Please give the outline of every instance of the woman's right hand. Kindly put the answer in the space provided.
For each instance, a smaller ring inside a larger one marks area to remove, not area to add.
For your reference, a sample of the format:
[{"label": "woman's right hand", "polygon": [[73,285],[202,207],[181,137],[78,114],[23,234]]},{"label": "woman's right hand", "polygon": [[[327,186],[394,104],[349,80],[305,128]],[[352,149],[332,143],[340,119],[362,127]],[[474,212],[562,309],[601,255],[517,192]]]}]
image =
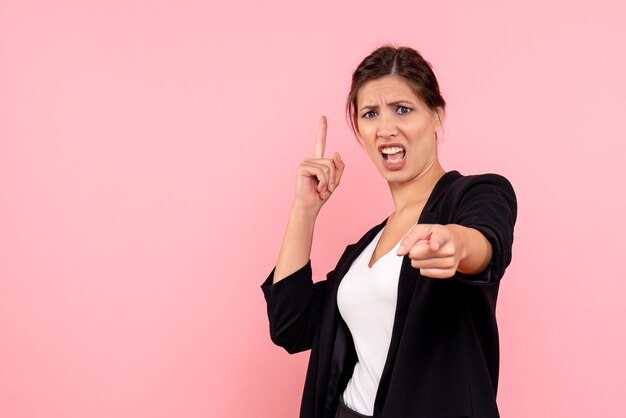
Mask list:
[{"label": "woman's right hand", "polygon": [[301,162],[297,169],[295,200],[289,214],[289,218],[272,281],[276,283],[292,274],[303,267],[310,260],[314,228],[319,211],[338,186],[345,166],[338,153],[334,153],[332,158],[324,158],[327,127],[326,117],[322,116],[312,159],[308,158]]},{"label": "woman's right hand", "polygon": [[321,116],[318,134],[315,145],[315,150],[312,158],[308,158],[302,161],[297,169],[296,190],[294,202],[294,206],[319,211],[325,202],[327,201],[338,186],[345,167],[345,165],[336,151],[331,158],[323,158],[325,149],[327,128],[327,121],[325,116]]}]

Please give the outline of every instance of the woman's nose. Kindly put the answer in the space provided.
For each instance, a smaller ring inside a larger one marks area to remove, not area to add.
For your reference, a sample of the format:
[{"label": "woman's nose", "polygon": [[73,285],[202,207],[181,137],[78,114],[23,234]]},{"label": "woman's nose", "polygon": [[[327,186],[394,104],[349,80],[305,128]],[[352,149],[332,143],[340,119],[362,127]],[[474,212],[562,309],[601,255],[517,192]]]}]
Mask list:
[{"label": "woman's nose", "polygon": [[377,133],[378,137],[391,137],[395,136],[398,132],[396,122],[392,116],[381,116],[379,119],[379,125]]}]

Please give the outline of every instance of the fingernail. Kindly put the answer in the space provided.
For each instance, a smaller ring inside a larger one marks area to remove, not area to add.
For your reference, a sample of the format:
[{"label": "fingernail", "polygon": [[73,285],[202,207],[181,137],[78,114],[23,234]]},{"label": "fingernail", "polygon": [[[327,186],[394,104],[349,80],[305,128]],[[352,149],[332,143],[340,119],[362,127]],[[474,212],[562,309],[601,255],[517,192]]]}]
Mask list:
[{"label": "fingernail", "polygon": [[335,187],[334,183],[332,183],[329,185],[329,189],[332,191],[333,191]]},{"label": "fingernail", "polygon": [[405,246],[404,245],[400,245],[400,247],[398,249],[397,254],[400,255],[404,252],[405,248]]}]

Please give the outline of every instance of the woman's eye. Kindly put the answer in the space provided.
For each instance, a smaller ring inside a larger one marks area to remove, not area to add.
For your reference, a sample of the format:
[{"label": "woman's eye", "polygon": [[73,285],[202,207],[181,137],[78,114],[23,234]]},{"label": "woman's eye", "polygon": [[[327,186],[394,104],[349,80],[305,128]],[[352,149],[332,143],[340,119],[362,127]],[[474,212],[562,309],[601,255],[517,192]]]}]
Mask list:
[{"label": "woman's eye", "polygon": [[368,111],[361,116],[364,118],[371,118],[377,115],[375,111]]},{"label": "woman's eye", "polygon": [[407,114],[411,112],[412,110],[413,109],[403,106],[399,106],[397,109],[397,113],[402,114]]}]

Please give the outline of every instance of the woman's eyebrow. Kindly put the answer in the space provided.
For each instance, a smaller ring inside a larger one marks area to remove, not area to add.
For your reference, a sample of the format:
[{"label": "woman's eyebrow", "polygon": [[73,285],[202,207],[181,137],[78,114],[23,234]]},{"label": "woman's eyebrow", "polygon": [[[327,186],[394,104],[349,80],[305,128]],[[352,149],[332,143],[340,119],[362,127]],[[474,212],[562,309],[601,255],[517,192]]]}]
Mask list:
[{"label": "woman's eyebrow", "polygon": [[414,104],[412,101],[408,100],[398,100],[396,101],[395,101],[387,103],[387,106],[396,106],[401,105],[399,106],[406,105],[410,105],[414,106]]},{"label": "woman's eyebrow", "polygon": [[360,106],[359,111],[368,110],[374,110],[378,108],[378,105],[365,105],[361,107]]},{"label": "woman's eyebrow", "polygon": [[[402,99],[398,100],[386,103],[386,106],[397,106],[408,105],[415,106],[414,102],[410,100]],[[374,104],[375,105],[365,105],[360,108],[359,107],[359,111],[368,110],[374,110],[378,109],[378,105]]]}]

